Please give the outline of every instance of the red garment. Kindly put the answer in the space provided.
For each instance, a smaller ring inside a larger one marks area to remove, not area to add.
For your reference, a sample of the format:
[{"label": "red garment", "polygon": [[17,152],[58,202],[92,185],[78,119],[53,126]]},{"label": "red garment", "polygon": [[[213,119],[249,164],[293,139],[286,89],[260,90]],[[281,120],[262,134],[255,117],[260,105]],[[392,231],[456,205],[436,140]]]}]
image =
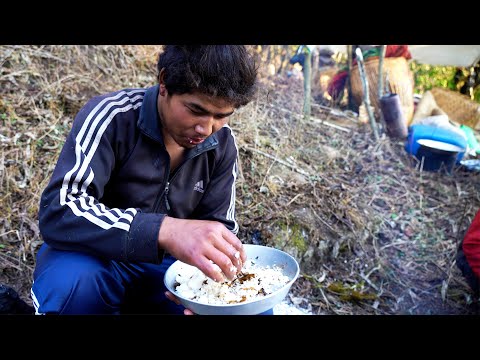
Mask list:
[{"label": "red garment", "polygon": [[387,45],[385,53],[385,57],[405,57],[407,60],[412,58],[411,54],[408,49],[408,45]]},{"label": "red garment", "polygon": [[476,214],[470,226],[465,235],[463,242],[463,250],[468,263],[476,276],[480,279],[480,209]]},{"label": "red garment", "polygon": [[343,93],[348,75],[348,71],[343,70],[339,72],[333,77],[328,86],[327,89],[328,94],[332,97],[335,101],[339,99]]}]

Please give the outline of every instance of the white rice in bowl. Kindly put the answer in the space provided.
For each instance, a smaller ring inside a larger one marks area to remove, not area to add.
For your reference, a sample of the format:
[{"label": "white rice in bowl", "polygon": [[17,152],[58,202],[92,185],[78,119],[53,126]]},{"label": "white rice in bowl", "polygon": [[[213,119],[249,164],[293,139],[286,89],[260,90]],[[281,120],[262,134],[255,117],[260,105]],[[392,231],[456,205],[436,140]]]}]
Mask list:
[{"label": "white rice in bowl", "polygon": [[248,259],[245,263],[241,271],[234,280],[226,282],[216,282],[205,275],[196,267],[181,262],[174,286],[175,290],[182,297],[202,303],[209,304],[235,304],[258,299],[266,296],[281,288],[290,281],[289,277],[283,274],[282,269],[277,266],[262,266],[255,264],[254,260]]}]

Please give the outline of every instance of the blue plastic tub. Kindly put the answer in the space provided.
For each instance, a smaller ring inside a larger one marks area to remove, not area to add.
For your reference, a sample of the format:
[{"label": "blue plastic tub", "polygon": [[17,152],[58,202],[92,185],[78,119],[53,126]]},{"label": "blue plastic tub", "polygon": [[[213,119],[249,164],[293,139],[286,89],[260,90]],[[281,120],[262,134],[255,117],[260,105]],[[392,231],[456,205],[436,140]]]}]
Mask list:
[{"label": "blue plastic tub", "polygon": [[423,170],[432,171],[444,171],[447,173],[451,173],[455,164],[458,155],[463,149],[456,145],[429,139],[420,139],[418,142],[420,146],[415,156],[421,161],[423,160]]},{"label": "blue plastic tub", "polygon": [[462,149],[456,156],[456,162],[459,163],[462,159],[465,153],[467,146],[467,140],[461,135],[455,132],[445,129],[427,125],[413,125],[409,127],[409,131],[405,147],[405,150],[416,157],[421,145],[417,141],[422,139],[433,140],[446,143],[457,146]]}]

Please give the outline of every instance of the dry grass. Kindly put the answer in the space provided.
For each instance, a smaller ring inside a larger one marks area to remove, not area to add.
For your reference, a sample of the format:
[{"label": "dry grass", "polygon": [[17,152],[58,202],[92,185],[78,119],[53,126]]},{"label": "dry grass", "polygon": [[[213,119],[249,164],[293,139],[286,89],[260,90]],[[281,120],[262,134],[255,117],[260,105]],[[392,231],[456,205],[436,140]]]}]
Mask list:
[{"label": "dry grass", "polygon": [[0,222],[0,280],[15,287],[24,297],[28,297],[35,260],[34,256],[42,241],[39,235],[37,213],[40,194],[48,181],[67,133],[78,110],[92,96],[122,87],[143,87],[155,82],[156,55],[160,47],[146,46],[0,46],[0,208],[2,215]]},{"label": "dry grass", "polygon": [[[243,180],[239,190],[239,215],[246,240],[257,241],[259,237],[266,243],[285,248],[301,260],[303,275],[294,286],[292,300],[320,314],[467,314],[476,312],[476,303],[455,265],[456,249],[480,204],[478,175],[457,170],[451,175],[420,171],[420,163],[405,153],[402,142],[392,141],[384,135],[378,143],[374,142],[369,128],[350,120],[346,115],[324,107],[314,106],[314,118],[349,128],[349,133],[316,121],[305,122],[300,117],[302,100],[301,84],[278,79],[274,82],[265,81],[265,92],[247,114],[241,114],[233,127],[240,130]],[[289,167],[262,154],[266,153],[280,160],[290,160],[295,167]]]},{"label": "dry grass", "polygon": [[[478,175],[457,171],[448,176],[420,171],[417,164],[405,154],[402,144],[384,137],[376,144],[369,129],[342,113],[325,107],[313,106],[315,120],[307,122],[301,118],[303,87],[299,79],[270,78],[262,75],[262,87],[257,99],[232,117],[231,125],[236,132],[240,151],[241,171],[237,188],[237,214],[241,229],[240,236],[245,242],[266,244],[285,249],[301,261],[302,275],[292,288],[291,300],[317,314],[468,314],[476,311],[476,304],[454,263],[457,245],[480,204]],[[49,179],[66,134],[78,109],[93,95],[126,87],[145,87],[155,83],[155,59],[160,47],[148,46],[0,46],[0,209],[3,215],[0,221],[0,282],[11,284],[27,301],[37,250],[42,241],[39,235],[37,216],[39,197]]]}]

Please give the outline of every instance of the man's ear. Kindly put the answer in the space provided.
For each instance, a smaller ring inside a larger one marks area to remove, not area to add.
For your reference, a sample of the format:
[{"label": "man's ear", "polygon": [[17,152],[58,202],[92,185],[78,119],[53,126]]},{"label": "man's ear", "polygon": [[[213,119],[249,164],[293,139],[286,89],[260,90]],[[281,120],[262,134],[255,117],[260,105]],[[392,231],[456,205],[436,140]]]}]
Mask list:
[{"label": "man's ear", "polygon": [[165,96],[167,93],[167,92],[166,88],[164,84],[160,83],[159,88],[159,92],[161,96]]},{"label": "man's ear", "polygon": [[165,75],[165,70],[163,67],[160,71],[158,76],[159,86],[160,95],[164,97],[167,93],[167,89],[166,88],[164,79]]}]

